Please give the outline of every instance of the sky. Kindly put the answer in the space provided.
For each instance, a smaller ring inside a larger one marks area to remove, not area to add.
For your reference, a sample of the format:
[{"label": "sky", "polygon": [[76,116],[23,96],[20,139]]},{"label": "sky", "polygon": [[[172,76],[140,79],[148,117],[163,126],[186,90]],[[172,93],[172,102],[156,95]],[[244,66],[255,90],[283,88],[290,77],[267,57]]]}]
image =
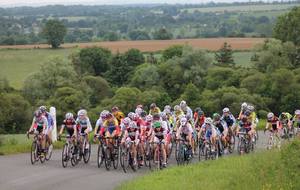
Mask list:
[{"label": "sky", "polygon": [[[178,3],[183,4],[197,4],[206,3],[212,1],[212,0],[147,0],[149,1],[141,0],[0,0],[0,7],[5,7],[26,6],[39,6],[53,4],[59,4],[70,5],[74,4],[95,5],[106,5],[127,4],[150,4],[163,3],[174,4]],[[237,1],[242,2],[249,1],[247,0],[213,0],[215,2],[230,2]]]}]

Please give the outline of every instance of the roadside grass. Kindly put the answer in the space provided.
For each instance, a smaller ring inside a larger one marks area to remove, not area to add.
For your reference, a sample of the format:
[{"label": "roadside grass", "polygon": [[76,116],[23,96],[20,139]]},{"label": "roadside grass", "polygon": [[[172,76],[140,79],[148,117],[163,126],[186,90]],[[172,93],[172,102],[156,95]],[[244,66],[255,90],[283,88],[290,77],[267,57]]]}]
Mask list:
[{"label": "roadside grass", "polygon": [[133,190],[137,189],[150,190],[174,190],[191,189],[206,190],[225,189],[238,190],[242,189],[245,190],[262,189],[266,190],[277,189],[300,189],[300,177],[299,173],[300,169],[300,141],[298,140],[284,146],[281,151],[277,150],[268,151],[242,156],[235,156],[225,157],[215,161],[209,161],[193,164],[187,166],[173,167],[136,178],[136,179],[122,184],[115,189],[120,190]]},{"label": "roadside grass", "polygon": [[59,49],[55,50],[49,49],[32,49],[20,50],[12,49],[0,50],[0,74],[1,78],[4,77],[8,80],[11,86],[17,89],[22,88],[25,78],[39,69],[41,64],[45,64],[45,62],[54,56],[59,56],[67,59],[71,52],[76,51],[75,47],[69,49]]},{"label": "roadside grass", "polygon": [[[32,140],[32,138],[28,139],[27,138],[25,134],[14,134],[12,135],[0,135],[0,155],[6,155],[20,153],[25,153],[30,152],[31,148]],[[54,144],[54,148],[62,148],[63,146],[63,142],[55,142]]]}]

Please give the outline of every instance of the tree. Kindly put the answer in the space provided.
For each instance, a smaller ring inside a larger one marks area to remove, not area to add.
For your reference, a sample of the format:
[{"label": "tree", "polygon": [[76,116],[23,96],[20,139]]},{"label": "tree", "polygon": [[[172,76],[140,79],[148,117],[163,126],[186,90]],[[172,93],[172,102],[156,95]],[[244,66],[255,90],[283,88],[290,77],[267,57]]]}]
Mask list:
[{"label": "tree", "polygon": [[168,40],[173,38],[173,34],[168,31],[164,28],[160,28],[160,29],[154,32],[153,34],[153,38],[156,40]]},{"label": "tree", "polygon": [[160,77],[159,75],[157,66],[153,65],[145,64],[142,65],[137,67],[135,71],[131,80],[131,85],[135,87],[137,87],[141,89],[149,89],[158,84],[159,82]]},{"label": "tree", "polygon": [[87,85],[89,88],[87,94],[89,97],[89,101],[92,106],[93,107],[94,107],[102,101],[100,100],[102,100],[107,97],[110,96],[111,92],[111,89],[107,81],[103,78],[98,76],[98,77],[88,75],[90,76],[87,76],[83,77],[84,84],[81,84],[85,86]]},{"label": "tree", "polygon": [[284,42],[288,41],[292,41],[294,44],[299,46],[300,44],[300,34],[299,36],[300,30],[300,7],[294,7],[291,11],[283,15],[278,17],[274,29],[273,33],[274,37],[283,41]]},{"label": "tree", "polygon": [[75,71],[70,63],[65,61],[59,57],[55,57],[47,62],[41,66],[40,70],[26,78],[23,88],[23,95],[30,103],[34,104],[41,100],[46,100],[52,96],[53,96],[55,92],[58,88],[63,87],[69,86],[70,87],[75,86],[78,82],[77,76]]},{"label": "tree", "polygon": [[76,71],[79,75],[90,74],[94,75],[99,76],[103,75],[109,68],[109,64],[111,57],[111,51],[105,48],[97,47],[93,47],[89,48],[85,48],[81,50],[78,54],[74,54],[72,58],[72,62],[74,67]]},{"label": "tree", "polygon": [[173,46],[172,46],[164,50],[162,54],[163,60],[165,60],[165,61],[172,58],[176,56],[177,57],[181,57],[183,52],[183,48],[185,48],[181,45],[175,45]]},{"label": "tree", "polygon": [[231,47],[232,46],[226,43],[228,42],[225,42],[221,48],[220,48],[218,52],[215,53],[215,59],[217,62],[217,64],[222,66],[229,65],[234,65],[235,63],[234,64],[233,53]]},{"label": "tree", "polygon": [[43,36],[47,39],[48,44],[52,46],[52,48],[57,48],[65,41],[63,41],[65,36],[67,32],[67,30],[63,23],[61,21],[57,20],[48,20],[43,29],[42,28],[42,32]]},{"label": "tree", "polygon": [[132,40],[150,40],[150,37],[146,31],[136,30],[132,30],[134,31],[129,32],[129,38]]}]

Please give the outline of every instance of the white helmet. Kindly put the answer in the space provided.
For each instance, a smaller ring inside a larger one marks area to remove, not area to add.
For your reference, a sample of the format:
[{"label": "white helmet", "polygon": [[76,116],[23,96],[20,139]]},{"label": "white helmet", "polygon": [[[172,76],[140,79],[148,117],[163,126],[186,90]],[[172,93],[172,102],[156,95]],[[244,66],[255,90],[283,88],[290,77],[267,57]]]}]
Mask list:
[{"label": "white helmet", "polygon": [[182,100],[180,103],[180,105],[181,109],[185,109],[187,106],[186,101]]},{"label": "white helmet", "polygon": [[228,109],[230,108],[226,107],[223,109],[223,113],[227,113],[231,111]]},{"label": "white helmet", "polygon": [[170,105],[166,105],[164,108],[164,110],[168,110],[171,111],[171,106]]},{"label": "white helmet", "polygon": [[254,110],[254,106],[250,105],[248,105],[247,108],[250,112],[253,112]]},{"label": "white helmet", "polygon": [[174,107],[174,111],[180,111],[181,109],[179,105],[175,105]]},{"label": "white helmet", "polygon": [[243,102],[241,105],[242,110],[243,109],[246,109],[248,105],[246,102]]},{"label": "white helmet", "polygon": [[213,120],[209,117],[205,118],[205,119],[204,123],[207,124],[212,124],[213,122]]},{"label": "white helmet", "polygon": [[271,112],[270,111],[267,115],[268,120],[269,119],[272,119],[274,116],[275,115]]},{"label": "white helmet", "polygon": [[73,119],[73,114],[69,112],[69,114],[68,112],[65,116],[66,119]]},{"label": "white helmet", "polygon": [[186,125],[187,121],[188,120],[184,117],[183,116],[180,120],[180,124],[183,126]]},{"label": "white helmet", "polygon": [[147,123],[148,122],[152,122],[153,120],[153,116],[151,115],[147,115],[146,118]]},{"label": "white helmet", "polygon": [[87,111],[84,109],[82,109],[78,111],[77,115],[80,116],[87,116]]},{"label": "white helmet", "polygon": [[142,115],[140,114],[144,111],[143,110],[142,108],[136,108],[135,113],[139,115]]},{"label": "white helmet", "polygon": [[300,115],[300,110],[296,110],[295,113],[295,115]]},{"label": "white helmet", "polygon": [[161,111],[160,116],[162,119],[166,119],[167,118],[167,114],[164,112],[162,112]]},{"label": "white helmet", "polygon": [[129,118],[132,119],[134,118],[135,113],[133,112],[129,112],[128,115]]},{"label": "white helmet", "polygon": [[122,120],[122,121],[124,125],[129,125],[129,124],[131,121],[132,120],[128,117],[127,117]]},{"label": "white helmet", "polygon": [[106,116],[109,112],[108,110],[103,110],[100,114],[101,119],[102,118],[105,118]]}]

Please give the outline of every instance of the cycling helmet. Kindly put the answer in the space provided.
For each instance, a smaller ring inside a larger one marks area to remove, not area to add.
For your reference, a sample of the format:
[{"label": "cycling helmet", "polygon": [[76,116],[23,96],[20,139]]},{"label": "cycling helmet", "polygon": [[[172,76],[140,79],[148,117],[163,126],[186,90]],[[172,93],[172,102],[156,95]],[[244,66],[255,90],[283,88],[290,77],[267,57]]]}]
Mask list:
[{"label": "cycling helmet", "polygon": [[199,107],[195,108],[194,112],[197,113],[199,112],[197,111],[203,110]]},{"label": "cycling helmet", "polygon": [[150,109],[154,109],[156,106],[155,102],[154,104],[153,102],[150,106]]},{"label": "cycling helmet", "polygon": [[133,120],[135,112],[134,114],[134,112],[130,112],[129,111],[128,116],[131,120]]},{"label": "cycling helmet", "polygon": [[153,116],[153,120],[160,120],[160,114],[154,114]]},{"label": "cycling helmet", "polygon": [[155,122],[153,125],[154,128],[160,128],[161,127],[161,123],[159,122]]},{"label": "cycling helmet", "polygon": [[127,117],[122,120],[122,121],[124,125],[129,125],[131,121],[132,120],[128,117]]},{"label": "cycling helmet", "polygon": [[182,100],[180,103],[180,105],[181,109],[185,109],[187,106],[187,105],[186,101]]},{"label": "cycling helmet", "polygon": [[175,113],[176,111],[180,111],[181,109],[179,105],[175,105],[174,108]]},{"label": "cycling helmet", "polygon": [[167,119],[167,114],[165,112],[161,112],[160,115],[160,116],[163,120]]},{"label": "cycling helmet", "polygon": [[216,121],[220,120],[221,118],[220,114],[218,113],[214,113],[213,116],[213,120]]},{"label": "cycling helmet", "polygon": [[197,112],[199,117],[200,116],[201,116],[205,113],[201,110],[200,110]]},{"label": "cycling helmet", "polygon": [[223,109],[223,113],[227,113],[231,111],[228,109],[230,108],[226,107]]},{"label": "cycling helmet", "polygon": [[46,106],[40,106],[39,109],[42,113],[45,113],[47,110]]},{"label": "cycling helmet", "polygon": [[71,113],[67,113],[65,116],[66,119],[73,119],[73,114]]},{"label": "cycling helmet", "polygon": [[296,110],[295,113],[295,115],[300,115],[300,110]]},{"label": "cycling helmet", "polygon": [[139,115],[142,115],[140,114],[144,111],[143,110],[142,108],[136,108],[135,113]]},{"label": "cycling helmet", "polygon": [[180,119],[180,123],[182,126],[186,125],[187,121],[187,118],[183,117]]},{"label": "cycling helmet", "polygon": [[138,114],[134,114],[132,120],[134,120],[134,121],[138,120],[139,116]]},{"label": "cycling helmet", "polygon": [[247,107],[247,103],[245,102],[244,101],[241,105],[241,109],[246,109]]},{"label": "cycling helmet", "polygon": [[113,118],[113,114],[112,113],[108,113],[106,117],[108,119],[112,119]]},{"label": "cycling helmet", "polygon": [[86,116],[87,115],[87,111],[84,109],[82,109],[78,111],[77,115],[80,116]]},{"label": "cycling helmet", "polygon": [[103,119],[105,119],[107,115],[109,112],[108,110],[104,110],[100,113],[100,117]]},{"label": "cycling helmet", "polygon": [[164,110],[170,110],[171,112],[171,106],[170,105],[166,105],[164,108]]},{"label": "cycling helmet", "polygon": [[148,122],[152,122],[153,120],[153,116],[151,115],[147,115],[146,118],[147,123]]},{"label": "cycling helmet", "polygon": [[120,109],[116,106],[115,105],[112,109],[112,112],[120,111],[118,110]]},{"label": "cycling helmet", "polygon": [[272,119],[274,116],[275,115],[271,112],[270,111],[267,115],[268,120],[269,119]]},{"label": "cycling helmet", "polygon": [[248,109],[251,113],[252,112],[254,111],[254,106],[250,105],[247,106],[247,111]]},{"label": "cycling helmet", "polygon": [[39,116],[40,118],[42,114],[41,110],[37,110],[34,112],[34,116],[38,118]]},{"label": "cycling helmet", "polygon": [[210,117],[209,117],[205,118],[205,119],[204,123],[207,124],[212,124],[213,121],[212,120]]},{"label": "cycling helmet", "polygon": [[282,112],[280,117],[283,121],[284,120],[288,119],[288,115],[287,112]]}]

